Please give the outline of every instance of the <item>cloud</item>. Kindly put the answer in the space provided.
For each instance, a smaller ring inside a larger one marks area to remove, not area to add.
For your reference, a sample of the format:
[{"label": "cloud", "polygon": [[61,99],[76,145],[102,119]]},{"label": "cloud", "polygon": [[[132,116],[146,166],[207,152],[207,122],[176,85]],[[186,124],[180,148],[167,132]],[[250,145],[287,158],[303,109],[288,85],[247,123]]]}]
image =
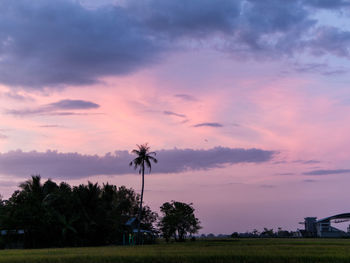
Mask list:
[{"label": "cloud", "polygon": [[341,30],[338,28],[331,26],[324,26],[318,28],[315,33],[318,37],[308,42],[308,46],[313,54],[317,55],[332,54],[339,57],[349,57],[349,52],[348,48],[350,44],[350,31]]},{"label": "cloud", "polygon": [[190,95],[186,94],[178,94],[174,95],[174,97],[179,98],[186,101],[196,101],[198,100],[194,97]]},{"label": "cloud", "polygon": [[350,6],[350,2],[347,0],[306,0],[308,1],[304,1],[307,5],[318,8],[333,9],[341,8]]},{"label": "cloud", "polygon": [[170,111],[163,111],[163,114],[168,115],[179,117],[184,118],[186,118],[186,115],[182,114],[180,114]]},{"label": "cloud", "polygon": [[350,173],[350,169],[335,169],[333,170],[315,170],[308,172],[304,172],[303,175],[326,175],[339,174]]},{"label": "cloud", "polygon": [[[159,62],[169,52],[190,46],[188,43],[196,43],[229,53],[234,57],[248,56],[268,59],[286,57],[290,58],[296,53],[302,53],[308,48],[313,55],[332,54],[338,56],[348,56],[349,32],[335,27],[318,27],[314,9],[310,11],[310,6],[317,8],[340,8],[348,5],[347,1],[315,0],[311,1],[259,0],[176,0],[148,0],[142,1],[132,0],[100,5],[90,8],[75,0],[59,0],[55,1],[39,0],[0,0],[0,83],[13,87],[18,86],[23,88],[40,89],[46,87],[62,88],[68,85],[88,85],[100,82],[103,77],[129,74]],[[177,97],[190,101],[191,97],[178,93]]]},{"label": "cloud", "polygon": [[[296,54],[304,53],[308,46],[312,54],[319,56],[319,49],[323,50],[324,54],[333,54],[342,53],[343,49],[348,43],[344,36],[337,37],[333,40],[339,39],[339,51],[335,45],[330,43],[319,33],[325,28],[319,25],[315,13],[321,9],[340,9],[349,5],[349,1],[343,0],[314,0],[308,1],[262,0],[221,0],[217,1],[205,0],[195,0],[191,1],[181,0],[176,1],[168,0],[148,0],[144,1],[130,0],[126,6],[127,12],[134,15],[135,19],[146,27],[152,35],[163,40],[170,46],[177,44],[176,40],[195,40],[210,46],[211,40],[216,44],[212,45],[218,50],[231,53],[235,57],[247,56],[268,59],[285,57],[289,58]],[[344,35],[348,35],[349,31],[343,31]]]},{"label": "cloud", "polygon": [[123,75],[134,71],[145,65],[155,62],[156,56],[162,49],[147,33],[144,28],[121,7],[114,5],[106,5],[102,7],[93,9],[86,8],[77,1],[65,0],[50,1],[42,0],[31,1],[27,0],[0,0],[0,83],[12,86],[22,86],[34,88],[40,88],[50,86],[91,84],[98,82],[100,77],[111,75]]},{"label": "cloud", "polygon": [[79,100],[72,100],[67,99],[63,100],[60,100],[60,101],[49,104],[46,106],[52,109],[61,110],[83,109],[93,109],[101,107],[97,104],[89,101]]},{"label": "cloud", "polygon": [[213,122],[214,123],[207,122],[209,123],[200,123],[192,126],[195,127],[214,127],[218,128],[223,127],[223,125],[219,123]]},{"label": "cloud", "polygon": [[292,162],[294,163],[309,164],[317,164],[321,163],[320,161],[316,160],[296,160]]},{"label": "cloud", "polygon": [[207,36],[215,32],[231,32],[240,14],[240,1],[222,0],[215,1],[207,0],[194,0],[190,1],[182,0],[173,1],[169,0],[148,0],[140,2],[140,1],[131,0],[127,7],[130,12],[135,14],[139,21],[143,23],[149,28],[158,34],[160,33],[170,38],[187,37],[194,38]]},{"label": "cloud", "polygon": [[233,52],[237,52],[242,49],[247,50],[256,54],[271,56],[288,56],[288,54],[293,53],[300,50],[301,46],[301,39],[316,22],[315,20],[310,18],[308,12],[300,1],[269,0],[265,1],[255,0],[248,0],[246,5],[242,8],[242,14],[239,28],[235,31],[236,41],[231,41],[228,46]]},{"label": "cloud", "polygon": [[151,0],[139,2],[141,1],[128,1],[127,9],[141,22],[155,35],[161,36],[172,43],[177,39],[206,40],[214,39],[214,48],[239,56],[243,54],[253,57],[258,56],[270,57],[290,56],[292,52],[299,50],[301,46],[301,40],[316,23],[315,19],[310,18],[310,14],[301,1],[267,0],[263,1],[257,0],[221,0],[217,1],[203,0],[188,1],[184,0],[173,1],[169,0]]},{"label": "cloud", "polygon": [[[56,151],[38,152],[23,152],[19,150],[0,154],[0,174],[24,177],[33,174],[41,174],[42,176],[60,179],[65,179],[82,178],[97,175],[120,175],[134,173],[136,172],[127,164],[136,157],[126,151],[117,151],[113,154],[109,153],[104,156],[90,155],[84,155],[77,153],[60,153]],[[161,150],[157,151],[158,164],[153,165],[152,169],[152,173],[179,173],[194,170],[205,170],[215,168],[241,163],[261,163],[270,161],[277,152],[258,149],[248,149],[234,148],[216,147],[208,150],[181,149]]]},{"label": "cloud", "polygon": [[[40,107],[34,108],[15,110],[7,110],[6,112],[7,114],[23,116],[30,115],[79,115],[84,114],[86,113],[82,113],[68,112],[64,110],[84,110],[95,109],[101,107],[97,104],[89,101],[80,100],[76,100],[64,99],[66,100],[61,100],[56,102],[44,105]],[[63,111],[65,112],[60,112]]]},{"label": "cloud", "polygon": [[0,140],[4,140],[8,138],[9,137],[5,135],[0,133]]},{"label": "cloud", "polygon": [[6,92],[2,94],[4,97],[9,98],[13,100],[19,101],[23,102],[21,101],[34,101],[36,100],[31,97],[27,95],[23,95],[19,93],[14,91],[9,91],[11,92]]},{"label": "cloud", "polygon": [[348,72],[347,70],[339,68],[331,68],[328,64],[324,63],[307,63],[303,64],[295,64],[294,66],[294,70],[299,73],[312,73],[321,74],[325,76],[336,75],[344,74]]},{"label": "cloud", "polygon": [[264,184],[260,185],[260,187],[264,188],[269,188],[267,189],[272,188],[276,188],[276,185]]},{"label": "cloud", "polygon": [[279,161],[276,161],[272,163],[274,164],[284,164],[289,163],[287,161],[283,160]]},{"label": "cloud", "polygon": [[316,160],[306,160],[301,162],[304,164],[315,164],[322,163],[320,161]]},{"label": "cloud", "polygon": [[310,179],[307,179],[303,180],[303,182],[308,183],[313,183],[318,181],[316,180]]},{"label": "cloud", "polygon": [[295,175],[295,173],[288,172],[286,173],[277,173],[277,175],[287,176],[291,175]]}]

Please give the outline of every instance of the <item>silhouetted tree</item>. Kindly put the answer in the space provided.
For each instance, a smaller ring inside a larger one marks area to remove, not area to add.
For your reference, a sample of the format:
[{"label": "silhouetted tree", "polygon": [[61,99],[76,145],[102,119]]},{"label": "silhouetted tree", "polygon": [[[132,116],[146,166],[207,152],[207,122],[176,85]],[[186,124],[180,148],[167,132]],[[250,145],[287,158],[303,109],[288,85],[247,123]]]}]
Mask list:
[{"label": "silhouetted tree", "polygon": [[201,230],[200,221],[195,217],[194,213],[195,209],[193,208],[192,203],[188,204],[180,202],[174,201],[164,203],[160,208],[163,215],[159,224],[160,230],[163,236],[166,240],[168,242],[171,237],[174,237],[175,241],[184,241],[187,234],[191,235],[197,233],[200,228]]},{"label": "silhouetted tree", "polygon": [[266,237],[274,237],[275,235],[273,229],[271,229],[264,227],[264,231],[261,232],[261,236]]},{"label": "silhouetted tree", "polygon": [[138,149],[136,149],[132,150],[132,153],[137,155],[137,156],[134,160],[130,162],[129,166],[134,166],[135,169],[139,168],[139,172],[142,176],[142,180],[141,197],[139,209],[138,214],[138,227],[137,238],[137,242],[140,243],[140,229],[142,209],[143,198],[144,188],[144,179],[145,165],[149,170],[150,173],[151,169],[151,161],[155,163],[157,163],[157,159],[152,156],[153,154],[155,157],[156,153],[154,152],[150,152],[150,147],[146,144],[141,145],[137,145]]},{"label": "silhouetted tree", "polygon": [[[20,185],[20,189],[15,191],[8,200],[0,201],[0,230],[10,230],[14,233],[18,230],[24,230],[24,247],[31,247],[84,246],[106,245],[120,243],[123,239],[123,234],[127,229],[124,223],[132,218],[137,216],[140,205],[140,195],[135,193],[134,189],[129,189],[124,186],[119,187],[105,183],[102,187],[89,181],[87,185],[82,184],[78,186],[72,187],[68,184],[63,182],[58,185],[54,181],[48,180],[42,184],[40,176],[35,176]],[[148,206],[143,206],[141,228],[155,232],[154,225],[158,215],[151,211]]]},{"label": "silhouetted tree", "polygon": [[258,236],[260,234],[258,230],[257,229],[253,229],[252,233],[254,236]]},{"label": "silhouetted tree", "polygon": [[231,234],[231,238],[238,238],[239,236],[238,232],[234,232]]}]

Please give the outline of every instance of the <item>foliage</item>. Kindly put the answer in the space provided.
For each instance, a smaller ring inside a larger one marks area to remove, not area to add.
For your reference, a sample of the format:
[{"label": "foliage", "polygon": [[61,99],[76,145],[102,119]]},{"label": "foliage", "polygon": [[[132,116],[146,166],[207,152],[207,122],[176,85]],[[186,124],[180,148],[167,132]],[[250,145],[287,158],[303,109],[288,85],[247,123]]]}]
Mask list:
[{"label": "foliage", "polygon": [[278,231],[275,233],[277,237],[291,237],[292,235],[292,233],[286,230],[284,230],[280,227],[278,227]]},{"label": "foliage", "polygon": [[238,232],[234,232],[231,234],[231,238],[238,238],[239,236]]},{"label": "foliage", "polygon": [[164,238],[168,241],[172,237],[177,241],[184,241],[187,234],[191,235],[197,233],[200,228],[201,228],[199,220],[195,217],[194,213],[194,209],[192,203],[188,204],[180,202],[174,201],[164,203],[160,208],[163,215],[159,224],[160,230]]},{"label": "foliage", "polygon": [[265,227],[264,229],[265,230],[261,232],[261,236],[264,237],[274,237],[275,235],[274,231],[272,230],[274,229],[269,229]]},{"label": "foliage", "polygon": [[134,160],[130,162],[129,166],[134,166],[135,169],[139,168],[139,171],[140,175],[143,171],[144,173],[145,165],[151,172],[151,166],[152,168],[151,161],[157,164],[157,159],[152,156],[157,154],[154,152],[150,152],[150,148],[147,143],[142,145],[137,145],[138,149],[131,150],[133,151],[131,152],[137,156]]},{"label": "foliage", "polygon": [[25,250],[4,250],[0,251],[0,263],[18,263],[22,262],[31,263],[56,263],[60,262],[71,263],[130,263],[134,262],[143,263],[176,263],[180,262],[187,263],[226,263],[224,262],[248,263],[346,263],[350,261],[350,240],[344,239],[262,239],[233,239],[211,240],[181,243],[163,244],[149,246],[119,247],[110,246],[106,247],[74,248],[65,248]]},{"label": "foliage", "polygon": [[[124,223],[130,218],[136,216],[140,201],[140,196],[130,189],[123,186],[119,187],[107,183],[102,186],[90,182],[86,185],[83,184],[73,187],[64,182],[57,184],[49,179],[42,185],[40,176],[32,176],[32,178],[20,185],[20,190],[15,191],[9,199],[0,202],[0,228],[13,231],[24,230],[24,246],[28,248],[67,246],[92,246],[114,244],[122,242],[123,231],[127,231]],[[144,218],[142,228],[153,231],[157,216],[153,211],[146,205],[142,211]]]}]

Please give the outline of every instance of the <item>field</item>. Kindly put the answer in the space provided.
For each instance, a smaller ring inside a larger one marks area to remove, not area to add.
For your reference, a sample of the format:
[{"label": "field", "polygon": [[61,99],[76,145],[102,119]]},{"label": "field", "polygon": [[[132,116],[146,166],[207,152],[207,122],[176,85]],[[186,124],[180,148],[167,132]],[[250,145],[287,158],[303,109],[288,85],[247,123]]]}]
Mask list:
[{"label": "field", "polygon": [[141,263],[145,262],[149,263],[196,262],[200,263],[213,262],[217,263],[230,262],[241,262],[250,263],[269,262],[278,263],[289,262],[294,263],[305,262],[325,262],[329,263],[334,262],[350,262],[350,240],[344,239],[229,239],[225,240],[208,240],[204,241],[188,242],[180,244],[166,244],[148,245],[136,247],[119,247],[115,246],[107,247],[79,248],[62,248],[46,249],[24,250],[0,250],[0,263],[24,262],[29,263],[36,262],[40,263],[47,262],[91,263],[134,262]]}]

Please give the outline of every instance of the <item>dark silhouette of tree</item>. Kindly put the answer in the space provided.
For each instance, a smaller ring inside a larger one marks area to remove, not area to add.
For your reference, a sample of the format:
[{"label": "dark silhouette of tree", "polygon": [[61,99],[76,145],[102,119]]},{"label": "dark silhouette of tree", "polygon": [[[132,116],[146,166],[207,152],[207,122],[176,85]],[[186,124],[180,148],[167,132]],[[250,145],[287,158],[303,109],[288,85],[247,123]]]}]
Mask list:
[{"label": "dark silhouette of tree", "polygon": [[176,241],[185,241],[187,234],[191,235],[197,233],[200,228],[201,230],[200,221],[195,217],[194,213],[195,209],[193,208],[192,203],[188,204],[180,202],[174,201],[164,203],[160,208],[163,215],[159,224],[160,230],[163,236],[166,240],[168,242],[172,236]]},{"label": "dark silhouette of tree", "polygon": [[231,238],[238,238],[239,236],[238,232],[234,232],[231,234]]},{"label": "dark silhouette of tree", "polygon": [[151,169],[151,161],[155,163],[157,163],[157,159],[151,155],[154,155],[155,157],[156,153],[154,152],[150,152],[150,148],[146,142],[145,144],[141,145],[137,145],[138,149],[136,149],[132,150],[132,153],[137,155],[137,156],[134,160],[130,162],[129,166],[134,166],[135,169],[139,168],[139,172],[142,176],[142,182],[141,197],[138,215],[137,220],[138,218],[138,222],[137,241],[139,245],[140,243],[140,229],[142,209],[143,198],[144,188],[144,179],[145,165],[149,170],[150,173]]},{"label": "dark silhouette of tree", "polygon": [[[130,230],[124,225],[128,220],[137,216],[140,205],[140,195],[133,190],[124,186],[118,187],[107,183],[102,186],[90,182],[72,187],[68,184],[63,182],[58,184],[50,180],[42,183],[40,176],[35,176],[20,185],[20,189],[15,191],[8,200],[0,200],[0,230],[24,231],[23,238],[24,246],[28,248],[69,246],[92,246],[118,244],[123,243],[123,233]],[[154,225],[158,215],[151,211],[147,205],[142,208],[142,228],[150,231],[155,232]],[[3,236],[0,236],[0,247],[2,240]]]},{"label": "dark silhouette of tree", "polygon": [[274,229],[271,229],[264,227],[264,230],[261,232],[261,236],[264,237],[274,237],[275,235],[274,231],[272,230]]}]

